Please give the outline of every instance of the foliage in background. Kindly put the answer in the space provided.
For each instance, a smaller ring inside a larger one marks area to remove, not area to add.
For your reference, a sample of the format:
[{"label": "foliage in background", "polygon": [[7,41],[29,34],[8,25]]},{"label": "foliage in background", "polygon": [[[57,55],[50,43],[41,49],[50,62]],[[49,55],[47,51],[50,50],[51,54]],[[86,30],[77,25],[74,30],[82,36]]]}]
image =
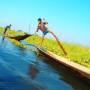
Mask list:
[{"label": "foliage in background", "polygon": [[[80,45],[74,44],[63,42],[62,43],[62,44],[67,52],[69,54],[66,56],[65,57],[62,51],[55,40],[47,38],[46,37],[43,43],[43,46],[45,49],[50,51],[60,56],[62,56],[66,58],[69,58],[67,59],[78,63],[85,66],[90,68],[90,48],[85,47]],[[28,38],[24,41],[27,41],[28,43],[40,45],[41,41],[41,37],[39,36],[32,36]]]}]

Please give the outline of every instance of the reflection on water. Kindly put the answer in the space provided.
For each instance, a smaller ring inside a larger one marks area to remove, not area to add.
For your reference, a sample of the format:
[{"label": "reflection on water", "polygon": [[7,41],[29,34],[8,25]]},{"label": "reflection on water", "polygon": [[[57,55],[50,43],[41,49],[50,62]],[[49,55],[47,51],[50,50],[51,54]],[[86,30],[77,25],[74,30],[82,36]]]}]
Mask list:
[{"label": "reflection on water", "polygon": [[[61,80],[70,85],[71,85],[72,89],[73,90],[90,90],[90,85],[83,81],[84,80],[79,79],[72,74],[68,69],[67,71],[67,68],[57,63],[56,65],[53,61],[53,63],[49,61],[51,60],[47,59],[46,58],[41,56],[40,58],[41,58],[45,59],[43,61],[49,65],[53,68],[54,68],[55,71],[56,69],[58,76],[59,74],[59,80]],[[67,90],[66,88],[65,90]]]},{"label": "reflection on water", "polygon": [[6,42],[5,36],[1,36],[3,37],[0,37],[0,46],[5,46],[7,41]]},{"label": "reflection on water", "polygon": [[[24,49],[20,47],[18,47],[9,42],[5,39],[1,38],[0,46],[2,43],[2,47],[0,49],[0,90],[90,90],[90,86],[82,81],[81,81],[75,77],[64,67],[60,65],[53,63],[49,62],[51,61],[42,56],[37,56],[37,55],[34,51],[26,49]],[[29,47],[32,48],[34,47]]]},{"label": "reflection on water", "polygon": [[37,75],[39,72],[39,70],[34,66],[36,65],[31,64],[29,70],[29,74],[32,79],[34,79]]},{"label": "reflection on water", "polygon": [[2,43],[4,43],[5,36],[3,36],[2,39]]}]

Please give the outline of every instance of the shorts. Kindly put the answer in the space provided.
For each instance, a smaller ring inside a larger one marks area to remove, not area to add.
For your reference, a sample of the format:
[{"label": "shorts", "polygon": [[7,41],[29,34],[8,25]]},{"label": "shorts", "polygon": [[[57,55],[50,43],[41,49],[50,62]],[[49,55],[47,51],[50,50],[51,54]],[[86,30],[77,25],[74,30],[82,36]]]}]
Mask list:
[{"label": "shorts", "polygon": [[46,29],[43,33],[43,35],[45,35],[50,32]]}]

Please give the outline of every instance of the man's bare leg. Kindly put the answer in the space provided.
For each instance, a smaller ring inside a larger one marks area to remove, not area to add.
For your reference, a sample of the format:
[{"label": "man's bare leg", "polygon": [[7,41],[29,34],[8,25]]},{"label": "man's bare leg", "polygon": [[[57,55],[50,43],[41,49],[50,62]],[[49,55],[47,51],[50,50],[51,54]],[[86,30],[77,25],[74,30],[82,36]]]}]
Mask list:
[{"label": "man's bare leg", "polygon": [[67,54],[67,53],[61,44],[57,37],[54,33],[50,31],[50,32],[54,37],[58,43],[58,44],[63,51],[66,56]]},{"label": "man's bare leg", "polygon": [[45,35],[43,35],[42,38],[42,40],[40,44],[40,46],[41,48],[44,40]]}]

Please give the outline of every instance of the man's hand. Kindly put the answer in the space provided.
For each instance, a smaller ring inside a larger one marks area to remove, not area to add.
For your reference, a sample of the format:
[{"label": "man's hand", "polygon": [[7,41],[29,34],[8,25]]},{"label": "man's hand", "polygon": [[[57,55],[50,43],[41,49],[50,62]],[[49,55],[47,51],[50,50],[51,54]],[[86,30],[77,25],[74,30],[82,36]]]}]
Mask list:
[{"label": "man's hand", "polygon": [[35,34],[37,33],[39,29],[37,28],[33,35],[37,35]]}]

